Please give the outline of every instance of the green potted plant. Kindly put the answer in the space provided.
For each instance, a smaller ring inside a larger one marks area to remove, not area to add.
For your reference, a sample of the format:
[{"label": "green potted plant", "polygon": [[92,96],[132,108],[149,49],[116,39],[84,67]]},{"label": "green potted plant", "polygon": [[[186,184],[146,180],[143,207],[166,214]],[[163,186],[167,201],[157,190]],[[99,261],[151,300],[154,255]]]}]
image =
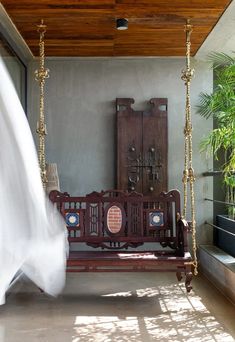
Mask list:
[{"label": "green potted plant", "polygon": [[[204,93],[200,93],[199,103],[197,106],[197,113],[206,118],[207,119],[213,117],[216,128],[212,129],[209,135],[202,140],[200,146],[201,151],[206,151],[208,156],[212,156],[216,159],[220,161],[221,168],[225,190],[225,201],[232,204],[235,204],[235,58],[223,53],[211,53],[209,56],[209,61],[213,63],[214,77],[214,88],[212,94]],[[234,219],[235,209],[234,205],[228,206],[228,220],[225,224],[227,230],[235,232],[235,223]],[[235,246],[235,239],[228,235],[230,234],[223,233],[226,241],[225,245],[231,245],[231,240],[233,239],[232,245]],[[224,227],[224,221],[226,218],[217,217],[217,224]],[[223,232],[218,232],[218,238],[222,233]],[[235,257],[234,247],[232,247],[233,252]],[[231,255],[230,248],[229,251]]]}]

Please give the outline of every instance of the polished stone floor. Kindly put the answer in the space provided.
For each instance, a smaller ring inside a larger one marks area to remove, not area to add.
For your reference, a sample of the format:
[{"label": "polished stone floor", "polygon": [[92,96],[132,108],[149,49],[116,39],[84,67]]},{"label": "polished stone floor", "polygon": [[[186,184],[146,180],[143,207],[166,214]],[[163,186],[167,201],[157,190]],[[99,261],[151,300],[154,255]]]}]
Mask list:
[{"label": "polished stone floor", "polygon": [[123,342],[139,341],[181,342],[185,341],[192,342],[211,341],[226,342],[235,341],[235,307],[213,287],[209,281],[202,276],[197,276],[193,281],[194,290],[190,294],[186,294],[183,283],[178,283],[174,274],[166,273],[98,273],[83,274],[69,274],[67,278],[67,284],[62,295],[55,299],[39,292],[33,284],[20,280],[11,291],[4,306],[0,307],[0,342],[97,342]]}]

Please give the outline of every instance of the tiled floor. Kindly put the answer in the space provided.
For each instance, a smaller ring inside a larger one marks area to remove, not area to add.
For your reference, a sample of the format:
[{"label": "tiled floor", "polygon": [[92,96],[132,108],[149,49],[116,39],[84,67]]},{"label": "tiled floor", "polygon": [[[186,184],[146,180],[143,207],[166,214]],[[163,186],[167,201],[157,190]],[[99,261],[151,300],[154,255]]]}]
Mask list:
[{"label": "tiled floor", "polygon": [[107,273],[91,274],[69,274],[66,287],[63,294],[56,299],[51,298],[40,292],[31,284],[20,281],[14,288],[8,297],[6,305],[0,308],[0,342],[33,342],[37,341],[50,342],[98,342],[125,341],[146,342],[151,341],[170,342],[185,341],[192,342],[211,341],[226,342],[235,341],[235,307],[228,301],[201,275],[193,279],[194,290],[187,296],[183,283],[178,283],[174,274],[164,273],[121,273],[117,274]]}]

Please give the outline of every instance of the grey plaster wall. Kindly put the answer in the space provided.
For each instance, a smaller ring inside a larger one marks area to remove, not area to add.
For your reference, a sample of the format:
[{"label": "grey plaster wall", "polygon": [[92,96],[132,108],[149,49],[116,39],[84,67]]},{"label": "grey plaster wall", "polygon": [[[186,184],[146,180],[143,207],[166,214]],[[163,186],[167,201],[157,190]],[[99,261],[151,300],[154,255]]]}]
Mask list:
[{"label": "grey plaster wall", "polygon": [[[153,97],[168,97],[169,145],[169,188],[177,188],[182,191],[182,182],[181,184],[184,156],[184,139],[183,135],[185,104],[185,89],[184,84],[180,77],[185,64],[185,59],[150,59],[47,59],[46,65],[50,70],[50,78],[46,80],[45,104],[48,135],[46,144],[47,160],[58,164],[58,170],[60,178],[61,189],[75,195],[88,193],[94,190],[113,188],[115,183],[115,97],[132,97],[136,100],[134,107],[141,109],[146,108],[147,101]],[[212,167],[199,152],[198,147],[201,137],[211,129],[212,123],[195,114],[195,105],[198,100],[198,96],[201,91],[210,91],[212,87],[212,72],[206,62],[198,62],[194,60],[193,64],[196,70],[195,77],[192,82],[191,97],[194,130],[193,132],[194,158],[193,162],[197,178],[195,187],[197,211],[197,220],[199,228],[199,242],[210,242],[211,238],[210,228],[203,227],[203,222],[212,218],[212,206],[210,202],[205,202],[203,198],[212,196],[212,183],[210,179],[201,176],[202,172]],[[28,114],[32,130],[35,131],[38,114],[39,102],[38,98],[39,90],[38,84],[34,79],[34,71],[39,64],[35,61],[29,64],[28,101]]]}]

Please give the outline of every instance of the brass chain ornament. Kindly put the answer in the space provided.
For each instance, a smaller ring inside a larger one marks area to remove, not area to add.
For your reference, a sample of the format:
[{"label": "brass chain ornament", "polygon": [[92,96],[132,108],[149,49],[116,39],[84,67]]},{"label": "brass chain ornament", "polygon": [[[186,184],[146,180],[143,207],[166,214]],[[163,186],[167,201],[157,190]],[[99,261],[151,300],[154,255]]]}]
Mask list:
[{"label": "brass chain ornament", "polygon": [[45,137],[47,133],[46,128],[45,120],[44,105],[44,93],[45,79],[49,77],[49,70],[45,68],[45,64],[44,41],[44,35],[46,31],[46,26],[42,19],[40,25],[37,25],[37,30],[40,34],[39,49],[39,69],[35,71],[35,79],[39,82],[40,92],[40,101],[39,116],[39,120],[37,123],[37,128],[36,132],[38,133],[39,139],[38,154],[40,170],[42,183],[44,189],[46,188],[47,178],[46,169],[45,146]]},{"label": "brass chain ornament", "polygon": [[184,195],[183,218],[186,218],[187,211],[188,193],[188,183],[189,185],[190,194],[191,212],[191,222],[192,238],[193,260],[191,263],[194,267],[194,275],[198,274],[197,268],[198,268],[197,254],[196,233],[195,205],[195,199],[194,184],[195,180],[194,171],[192,164],[192,128],[191,115],[190,92],[190,87],[192,78],[194,74],[194,69],[191,68],[190,61],[190,55],[191,43],[190,39],[192,31],[192,26],[188,19],[185,26],[186,38],[186,69],[182,71],[182,79],[185,83],[186,89],[186,100],[185,117],[184,138],[185,136],[184,153],[185,151],[184,160],[183,183]]}]

